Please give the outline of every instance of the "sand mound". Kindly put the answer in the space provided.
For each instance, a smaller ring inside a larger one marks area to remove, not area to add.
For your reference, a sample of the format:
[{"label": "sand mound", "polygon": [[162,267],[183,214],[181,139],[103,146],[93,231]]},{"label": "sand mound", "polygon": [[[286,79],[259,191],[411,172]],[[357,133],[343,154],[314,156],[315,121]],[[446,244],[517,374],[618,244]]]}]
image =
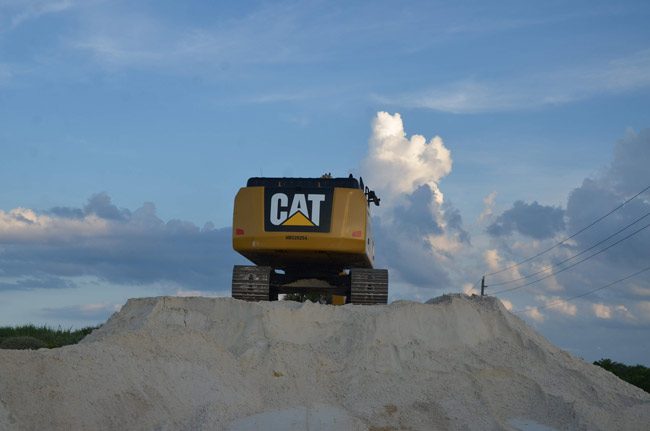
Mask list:
[{"label": "sand mound", "polygon": [[225,298],[150,298],[130,300],[123,309],[79,345],[52,350],[24,351],[0,351],[0,429],[9,429],[304,430],[493,430],[614,429],[647,430],[650,423],[650,396],[599,368],[583,362],[554,347],[494,299],[455,295],[442,297],[425,304],[401,301],[387,306],[332,306],[288,302],[248,303]]}]

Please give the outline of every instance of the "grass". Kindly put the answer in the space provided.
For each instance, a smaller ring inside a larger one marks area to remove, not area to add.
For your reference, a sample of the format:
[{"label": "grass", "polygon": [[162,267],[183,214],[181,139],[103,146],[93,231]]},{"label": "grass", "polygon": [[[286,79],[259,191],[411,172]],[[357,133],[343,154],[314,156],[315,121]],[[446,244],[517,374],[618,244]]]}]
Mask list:
[{"label": "grass", "polygon": [[[77,343],[98,327],[87,327],[76,330],[59,328],[55,329],[46,326],[25,325],[13,327],[0,327],[0,349],[3,345],[8,346],[14,346],[17,337],[28,337],[39,340],[48,348],[54,348]],[[16,348],[14,347],[4,347],[7,348]]]}]

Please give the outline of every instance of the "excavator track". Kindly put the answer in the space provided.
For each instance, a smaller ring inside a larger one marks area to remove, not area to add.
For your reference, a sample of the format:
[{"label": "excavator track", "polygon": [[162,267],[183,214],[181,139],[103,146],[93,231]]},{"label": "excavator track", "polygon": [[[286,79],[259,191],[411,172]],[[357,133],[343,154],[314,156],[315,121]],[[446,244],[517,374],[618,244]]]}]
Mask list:
[{"label": "excavator track", "polygon": [[364,304],[368,305],[377,304],[387,304],[388,296],[388,271],[385,269],[358,269],[350,269],[350,302],[354,304]]},{"label": "excavator track", "polygon": [[232,288],[232,298],[248,301],[270,301],[270,285],[272,269],[266,266],[246,266],[236,265],[233,267]]}]

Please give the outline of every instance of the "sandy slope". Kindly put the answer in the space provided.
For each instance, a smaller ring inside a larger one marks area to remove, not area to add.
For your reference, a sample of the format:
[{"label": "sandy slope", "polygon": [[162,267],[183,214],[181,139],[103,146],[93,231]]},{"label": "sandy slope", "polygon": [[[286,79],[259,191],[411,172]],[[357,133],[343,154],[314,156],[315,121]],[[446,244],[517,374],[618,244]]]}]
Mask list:
[{"label": "sandy slope", "polygon": [[550,430],[578,429],[591,430],[648,430],[650,426],[650,396],[599,368],[583,362],[554,347],[494,299],[456,295],[439,298],[427,304],[399,302],[386,306],[331,306],[287,302],[247,303],[226,298],[150,298],[130,300],[123,309],[79,345],[52,350],[26,351],[0,351],[0,429],[85,429],[368,430],[489,430],[493,429]]}]

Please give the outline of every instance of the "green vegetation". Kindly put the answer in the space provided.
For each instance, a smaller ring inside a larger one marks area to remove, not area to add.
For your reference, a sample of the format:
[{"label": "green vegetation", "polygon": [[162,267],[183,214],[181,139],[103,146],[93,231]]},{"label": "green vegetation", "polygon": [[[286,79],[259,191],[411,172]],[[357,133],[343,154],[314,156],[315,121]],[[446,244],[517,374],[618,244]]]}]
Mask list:
[{"label": "green vegetation", "polygon": [[321,295],[318,293],[311,292],[313,293],[301,294],[303,293],[290,293],[285,295],[284,300],[289,301],[304,302],[308,300],[312,302],[319,302]]},{"label": "green vegetation", "polygon": [[89,327],[76,330],[69,329],[65,330],[60,327],[56,330],[46,326],[23,325],[14,327],[0,327],[0,348],[7,349],[35,349],[45,347],[50,348],[54,348],[77,343],[98,327]]},{"label": "green vegetation", "polygon": [[611,372],[621,379],[644,390],[650,394],[650,368],[640,365],[630,366],[613,361],[607,358],[596,361],[593,363]]},{"label": "green vegetation", "polygon": [[14,337],[10,337],[3,339],[0,343],[0,348],[5,349],[37,349],[46,347],[44,342],[36,338],[28,336],[16,336]]}]

